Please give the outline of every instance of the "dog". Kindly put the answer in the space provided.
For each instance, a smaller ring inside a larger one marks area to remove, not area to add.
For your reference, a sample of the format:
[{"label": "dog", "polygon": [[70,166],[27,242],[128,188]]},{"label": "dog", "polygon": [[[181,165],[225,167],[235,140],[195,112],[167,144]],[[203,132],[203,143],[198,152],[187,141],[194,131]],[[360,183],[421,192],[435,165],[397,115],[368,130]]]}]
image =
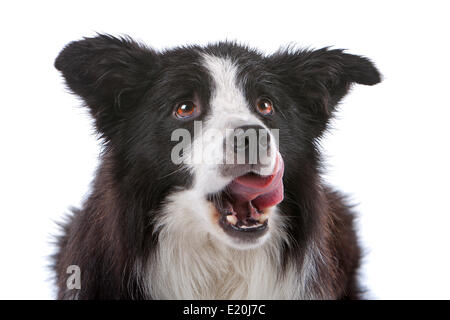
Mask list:
[{"label": "dog", "polygon": [[[358,299],[364,297],[357,276],[361,255],[354,224],[354,213],[343,195],[323,182],[320,175],[322,168],[318,145],[340,101],[354,84],[373,85],[381,81],[381,74],[369,59],[327,47],[318,50],[286,48],[269,55],[235,42],[221,42],[204,46],[192,45],[157,51],[126,36],[116,37],[104,33],[67,44],[55,60],[55,68],[61,72],[69,89],[81,98],[95,121],[95,126],[103,143],[101,159],[89,196],[80,209],[75,209],[63,224],[53,264],[59,299]],[[71,265],[79,271],[79,286],[74,288],[68,279]]]}]

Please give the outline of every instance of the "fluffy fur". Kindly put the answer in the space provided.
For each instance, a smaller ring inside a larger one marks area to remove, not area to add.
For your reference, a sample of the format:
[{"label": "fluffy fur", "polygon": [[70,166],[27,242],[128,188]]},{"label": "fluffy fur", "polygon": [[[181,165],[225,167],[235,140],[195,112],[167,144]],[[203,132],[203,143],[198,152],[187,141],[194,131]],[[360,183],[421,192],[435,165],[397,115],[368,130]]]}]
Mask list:
[{"label": "fluffy fur", "polygon": [[[191,46],[157,52],[128,38],[116,38],[105,34],[69,43],[55,61],[56,68],[61,71],[69,88],[83,99],[90,111],[104,142],[104,148],[90,196],[80,210],[75,210],[64,226],[63,234],[58,241],[59,250],[54,259],[59,299],[353,299],[361,297],[356,275],[361,258],[354,229],[352,212],[341,195],[323,184],[320,177],[320,158],[317,145],[338,103],[353,83],[372,85],[380,82],[380,74],[369,59],[326,48],[318,50],[282,50],[269,56],[235,43],[223,42],[205,47]],[[242,246],[222,232],[214,219],[214,210],[207,196],[225,188],[232,178],[222,176],[217,166],[200,164],[195,165],[175,164],[169,159],[175,142],[170,139],[173,129],[184,128],[193,134],[193,121],[181,121],[173,116],[174,106],[184,99],[197,99],[203,111],[198,118],[206,128],[224,129],[250,123],[269,129],[279,129],[279,151],[285,162],[284,199],[277,207],[270,208],[269,233],[252,246]],[[259,116],[253,108],[254,102],[260,96],[269,96],[275,105],[275,114],[269,118]],[[68,265],[78,265],[81,270],[81,290],[67,289]]]}]

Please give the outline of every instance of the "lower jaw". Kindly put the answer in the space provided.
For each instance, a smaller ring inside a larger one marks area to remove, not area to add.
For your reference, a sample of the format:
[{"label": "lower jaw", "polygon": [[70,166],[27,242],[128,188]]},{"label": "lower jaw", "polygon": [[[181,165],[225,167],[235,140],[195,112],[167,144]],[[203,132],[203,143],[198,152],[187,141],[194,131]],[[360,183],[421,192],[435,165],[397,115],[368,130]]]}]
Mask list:
[{"label": "lower jaw", "polygon": [[226,214],[220,214],[219,216],[218,223],[222,229],[225,233],[227,235],[234,240],[241,243],[255,243],[265,235],[269,232],[269,227],[268,220],[266,220],[262,223],[259,223],[252,226],[238,226],[228,223]]}]

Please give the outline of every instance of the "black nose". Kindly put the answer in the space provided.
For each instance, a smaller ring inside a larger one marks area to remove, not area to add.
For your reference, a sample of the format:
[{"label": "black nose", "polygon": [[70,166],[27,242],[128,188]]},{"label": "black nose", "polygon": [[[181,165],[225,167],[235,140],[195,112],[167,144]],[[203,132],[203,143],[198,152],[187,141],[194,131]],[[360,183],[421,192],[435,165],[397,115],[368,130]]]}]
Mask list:
[{"label": "black nose", "polygon": [[230,134],[229,132],[224,140],[224,163],[221,167],[222,174],[225,176],[237,177],[245,174],[249,172],[253,172],[258,173],[263,168],[270,164],[272,151],[271,135],[267,129],[260,125],[245,125],[235,128]]},{"label": "black nose", "polygon": [[246,125],[235,128],[232,136],[233,140],[233,149],[239,160],[239,156],[242,158],[240,162],[244,161],[247,164],[258,164],[260,161],[261,151],[269,152],[268,151],[270,144],[270,135],[264,127],[260,125]]}]

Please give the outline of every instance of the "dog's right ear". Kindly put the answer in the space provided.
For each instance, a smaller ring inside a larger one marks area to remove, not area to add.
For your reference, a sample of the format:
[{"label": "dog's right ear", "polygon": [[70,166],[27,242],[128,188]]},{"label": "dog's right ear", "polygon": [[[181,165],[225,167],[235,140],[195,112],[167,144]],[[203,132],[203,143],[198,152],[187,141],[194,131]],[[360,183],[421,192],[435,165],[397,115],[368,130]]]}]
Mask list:
[{"label": "dog's right ear", "polygon": [[150,84],[158,62],[158,55],[152,50],[128,38],[118,38],[108,35],[99,35],[93,38],[88,38],[68,44],[57,57],[55,61],[55,67],[61,71],[70,90],[81,97],[89,108],[95,120],[99,132],[104,136],[109,138],[117,131],[118,123],[132,107],[136,104]]}]

